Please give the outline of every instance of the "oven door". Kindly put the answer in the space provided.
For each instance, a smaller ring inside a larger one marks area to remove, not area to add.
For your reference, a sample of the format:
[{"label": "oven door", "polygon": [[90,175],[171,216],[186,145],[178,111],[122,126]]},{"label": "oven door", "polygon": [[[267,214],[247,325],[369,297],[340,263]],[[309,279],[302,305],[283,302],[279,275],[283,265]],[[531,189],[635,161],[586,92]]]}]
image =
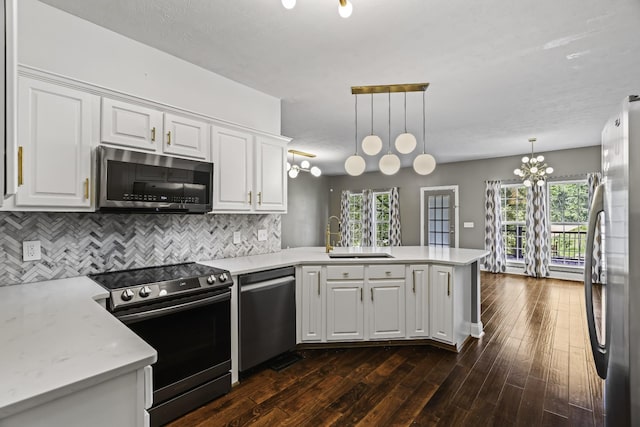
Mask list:
[{"label": "oven door", "polygon": [[226,374],[231,370],[230,289],[208,296],[174,301],[171,306],[164,303],[145,307],[144,311],[115,314],[118,318],[156,350],[159,358],[153,368],[154,406],[218,377]]}]

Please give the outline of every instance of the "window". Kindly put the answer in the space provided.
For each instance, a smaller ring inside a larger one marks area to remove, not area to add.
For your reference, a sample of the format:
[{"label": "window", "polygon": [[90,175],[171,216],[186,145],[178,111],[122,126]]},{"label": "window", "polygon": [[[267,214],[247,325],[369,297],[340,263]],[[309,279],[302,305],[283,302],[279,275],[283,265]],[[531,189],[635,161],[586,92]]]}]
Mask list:
[{"label": "window", "polygon": [[507,261],[523,262],[524,258],[526,239],[526,216],[527,188],[523,185],[502,185],[501,190],[502,229]]},{"label": "window", "polygon": [[[372,215],[373,221],[372,225],[373,229],[372,246],[390,246],[390,203],[391,191],[374,191],[371,193],[373,198]],[[364,240],[364,220],[366,213],[363,198],[363,193],[351,193],[349,197],[349,224],[351,232],[351,246],[363,246]]]},{"label": "window", "polygon": [[550,220],[551,263],[557,265],[584,266],[586,242],[586,234],[588,218],[588,185],[586,180],[575,180],[577,181],[548,182],[548,189]]}]

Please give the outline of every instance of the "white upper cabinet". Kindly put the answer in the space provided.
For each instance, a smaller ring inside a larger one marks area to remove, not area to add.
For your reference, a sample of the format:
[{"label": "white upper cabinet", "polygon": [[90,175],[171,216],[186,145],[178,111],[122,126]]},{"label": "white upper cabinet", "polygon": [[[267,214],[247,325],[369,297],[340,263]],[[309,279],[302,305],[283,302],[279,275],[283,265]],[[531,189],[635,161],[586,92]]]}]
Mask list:
[{"label": "white upper cabinet", "polygon": [[209,160],[209,143],[208,124],[194,118],[170,113],[139,105],[107,98],[102,98],[102,122],[101,139],[103,143],[156,153],[205,160]]},{"label": "white upper cabinet", "polygon": [[249,211],[253,209],[254,195],[252,188],[253,174],[253,134],[224,128],[212,125],[212,161],[214,165],[214,180],[213,211]]},{"label": "white upper cabinet", "polygon": [[222,213],[227,212],[251,212],[255,213],[272,212],[286,213],[287,203],[286,159],[286,140],[261,136],[255,136],[251,133],[219,126],[212,126],[212,161],[214,165],[214,180],[213,211]]},{"label": "white upper cabinet", "polygon": [[207,160],[209,156],[208,124],[200,121],[189,118],[168,113],[164,113],[164,138],[163,153],[195,158],[202,160]]},{"label": "white upper cabinet", "polygon": [[287,207],[287,191],[286,158],[287,151],[286,142],[279,140],[258,136],[256,139],[256,163],[256,185],[257,197],[255,209],[262,211],[286,211]]},{"label": "white upper cabinet", "polygon": [[107,98],[102,98],[102,115],[101,138],[102,142],[152,152],[158,151],[163,137],[163,113],[157,110]]},{"label": "white upper cabinet", "polygon": [[99,97],[91,94],[31,78],[20,77],[18,83],[19,108],[18,113],[18,188],[15,199],[15,206],[38,207],[86,208],[92,207],[91,198],[92,147],[97,145],[99,125]]}]

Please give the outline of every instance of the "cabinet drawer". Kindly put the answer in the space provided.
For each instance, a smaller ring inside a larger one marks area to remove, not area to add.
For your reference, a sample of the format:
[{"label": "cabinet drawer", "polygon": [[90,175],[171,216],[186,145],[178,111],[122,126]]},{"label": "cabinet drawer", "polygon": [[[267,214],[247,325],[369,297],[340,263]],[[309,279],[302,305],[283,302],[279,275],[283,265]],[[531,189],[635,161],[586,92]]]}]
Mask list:
[{"label": "cabinet drawer", "polygon": [[363,279],[364,277],[364,266],[327,266],[327,280],[340,280]]},{"label": "cabinet drawer", "polygon": [[370,279],[377,279],[400,278],[405,278],[405,266],[400,264],[396,265],[372,265],[368,266],[369,276]]}]

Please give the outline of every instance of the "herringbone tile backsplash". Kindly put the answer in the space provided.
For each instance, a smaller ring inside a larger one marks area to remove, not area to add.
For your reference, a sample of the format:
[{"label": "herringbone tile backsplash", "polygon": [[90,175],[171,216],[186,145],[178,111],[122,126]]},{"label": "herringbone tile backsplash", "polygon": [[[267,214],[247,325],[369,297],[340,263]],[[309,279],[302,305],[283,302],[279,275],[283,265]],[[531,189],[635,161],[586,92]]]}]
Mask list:
[{"label": "herringbone tile backsplash", "polygon": [[[22,212],[1,212],[0,219],[0,286],[5,285],[85,275],[92,273],[192,261],[207,260],[275,252],[281,250],[281,215],[207,215],[143,214],[61,213]],[[22,243],[26,240],[41,240],[42,260],[22,262]],[[268,234],[267,241],[258,242],[257,235],[259,229],[266,229]],[[233,234],[236,230],[242,233],[242,244],[233,245]]]}]

